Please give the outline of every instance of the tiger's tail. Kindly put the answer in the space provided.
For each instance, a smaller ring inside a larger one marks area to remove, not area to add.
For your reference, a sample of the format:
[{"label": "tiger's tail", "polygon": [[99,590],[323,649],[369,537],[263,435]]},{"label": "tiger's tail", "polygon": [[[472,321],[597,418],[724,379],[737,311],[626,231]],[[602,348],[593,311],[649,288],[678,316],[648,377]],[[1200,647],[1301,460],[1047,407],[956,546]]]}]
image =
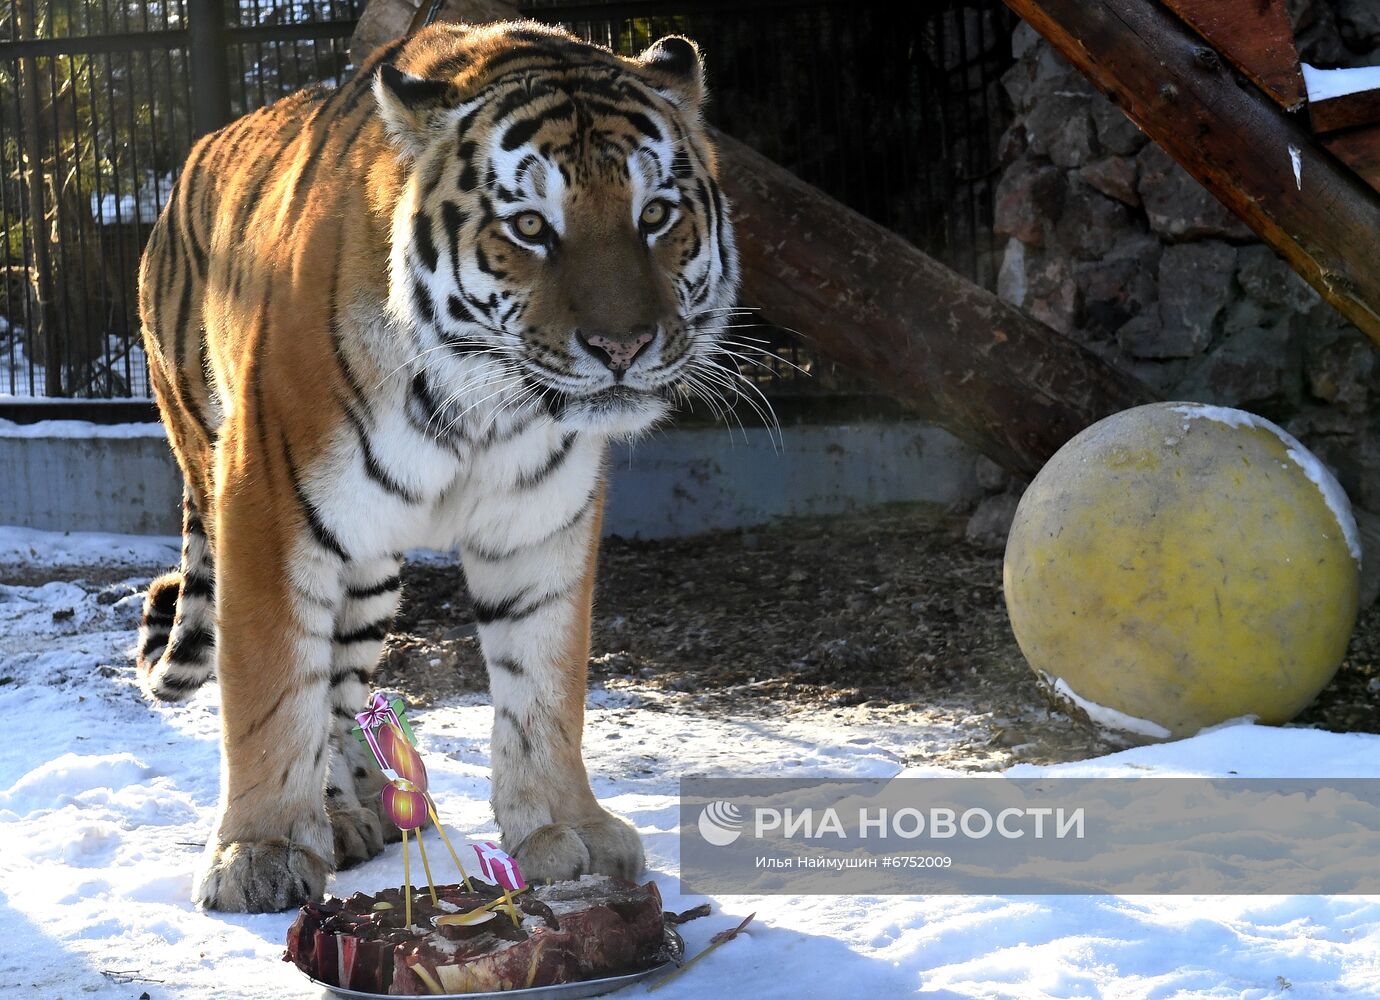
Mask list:
[{"label": "tiger's tail", "polygon": [[144,605],[137,650],[138,670],[146,691],[156,700],[179,701],[187,699],[214,675],[216,642],[213,557],[201,518],[189,493],[184,490],[181,568],[158,578],[151,583]]}]

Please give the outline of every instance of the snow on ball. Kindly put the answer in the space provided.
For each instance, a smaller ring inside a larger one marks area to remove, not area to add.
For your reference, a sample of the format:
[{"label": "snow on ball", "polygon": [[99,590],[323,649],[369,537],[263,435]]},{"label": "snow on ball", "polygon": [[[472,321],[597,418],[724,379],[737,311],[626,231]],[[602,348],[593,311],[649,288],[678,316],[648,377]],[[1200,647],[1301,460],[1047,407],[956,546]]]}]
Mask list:
[{"label": "snow on ball", "polygon": [[1299,442],[1271,422],[1239,410],[1188,403],[1162,403],[1137,407],[1102,420],[1072,439],[1042,469],[1022,498],[1009,536],[1004,563],[1004,593],[1015,636],[1029,663],[1061,699],[1102,727],[1138,738],[1182,737],[1229,719],[1252,715],[1267,723],[1283,723],[1302,710],[1334,675],[1344,654],[1358,611],[1360,545],[1348,500],[1332,475]]}]

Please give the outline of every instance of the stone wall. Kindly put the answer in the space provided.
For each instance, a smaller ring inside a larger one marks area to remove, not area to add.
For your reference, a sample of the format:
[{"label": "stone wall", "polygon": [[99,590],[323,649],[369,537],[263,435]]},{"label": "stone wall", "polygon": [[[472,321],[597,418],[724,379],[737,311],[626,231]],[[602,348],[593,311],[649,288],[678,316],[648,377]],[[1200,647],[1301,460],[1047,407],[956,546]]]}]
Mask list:
[{"label": "stone wall", "polygon": [[[1129,121],[1025,24],[1013,36],[1017,62],[1003,80],[1014,116],[1001,144],[1003,172],[996,196],[995,229],[1006,241],[999,274],[999,294],[1148,383],[1166,397],[1244,407],[1277,421],[1307,443],[1334,469],[1357,505],[1380,512],[1380,371],[1374,346]],[[1324,66],[1380,62],[1380,4],[1374,0],[1298,0],[1292,4],[1305,59]]]}]

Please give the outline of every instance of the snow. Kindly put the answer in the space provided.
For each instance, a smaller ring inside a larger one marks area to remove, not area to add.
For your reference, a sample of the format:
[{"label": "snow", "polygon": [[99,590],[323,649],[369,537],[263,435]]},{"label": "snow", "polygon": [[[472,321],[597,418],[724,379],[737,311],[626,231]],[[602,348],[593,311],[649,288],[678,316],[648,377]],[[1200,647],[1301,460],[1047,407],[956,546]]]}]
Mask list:
[{"label": "snow", "polygon": [[[279,959],[290,914],[247,916],[198,912],[188,901],[193,869],[213,815],[218,783],[218,717],[214,684],[185,706],[149,705],[138,692],[129,658],[141,587],[164,564],[171,541],[95,540],[0,530],[4,545],[26,537],[31,550],[22,584],[0,567],[0,715],[8,725],[0,761],[0,894],[5,942],[0,952],[0,996],[133,999],[146,990],[154,1000],[304,1000],[322,995]],[[1377,996],[1380,970],[1380,897],[1271,896],[1145,897],[1089,896],[727,897],[712,900],[714,914],[682,928],[692,954],[754,910],[751,927],[655,995],[660,1000],[749,996],[766,998],[931,997],[1303,998]],[[678,893],[677,779],[684,774],[821,774],[878,777],[945,774],[935,766],[904,764],[964,735],[903,725],[850,727],[831,715],[738,719],[654,711],[632,698],[591,693],[586,745],[597,794],[642,831],[651,870],[671,909],[685,909],[703,900]],[[1241,724],[1194,737],[1065,765],[1012,767],[1011,777],[1194,776],[1380,777],[1380,737]],[[455,838],[494,839],[487,799],[490,704],[475,695],[415,713],[435,796]],[[104,552],[156,554],[130,579],[102,588],[55,569],[46,583],[33,578],[73,557],[93,561]],[[374,889],[401,881],[401,853],[399,846],[333,881],[334,892]],[[647,996],[640,986],[619,996]]]},{"label": "snow", "polygon": [[162,424],[155,422],[112,424],[100,424],[89,421],[73,420],[44,420],[23,424],[8,420],[0,419],[0,438],[143,438],[150,437],[162,439],[166,437],[166,432]]},{"label": "snow", "polygon": [[1056,694],[1066,699],[1082,710],[1095,725],[1113,731],[1160,739],[1168,738],[1171,734],[1168,729],[1150,720],[1139,718],[1109,707],[1103,706],[1081,696],[1062,678],[1052,678],[1046,674],[1041,675],[1050,683]]},{"label": "snow", "polygon": [[5,580],[5,567],[80,566],[93,566],[111,563],[159,567],[158,573],[178,563],[182,539],[176,536],[147,536],[81,532],[60,533],[14,526],[0,526],[0,581]]},{"label": "snow", "polygon": [[1303,62],[1302,69],[1309,100],[1316,102],[1363,92],[1380,88],[1380,67],[1365,67],[1345,69],[1320,69]]}]

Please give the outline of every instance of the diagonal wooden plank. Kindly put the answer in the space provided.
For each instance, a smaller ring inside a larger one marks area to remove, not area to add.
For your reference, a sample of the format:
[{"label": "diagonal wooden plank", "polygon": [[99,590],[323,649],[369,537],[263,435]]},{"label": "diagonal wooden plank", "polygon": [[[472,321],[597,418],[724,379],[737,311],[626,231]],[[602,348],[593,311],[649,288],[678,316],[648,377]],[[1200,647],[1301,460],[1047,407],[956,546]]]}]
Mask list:
[{"label": "diagonal wooden plank", "polygon": [[1365,128],[1354,129],[1326,136],[1321,140],[1329,150],[1380,193],[1380,125],[1373,125]]},{"label": "diagonal wooden plank", "polygon": [[1297,110],[1306,104],[1307,96],[1292,27],[1284,0],[1164,0],[1165,5],[1173,10],[1239,70],[1250,78],[1286,110]]},{"label": "diagonal wooden plank", "polygon": [[1369,90],[1309,103],[1309,116],[1314,132],[1327,133],[1380,123],[1380,90]]}]

